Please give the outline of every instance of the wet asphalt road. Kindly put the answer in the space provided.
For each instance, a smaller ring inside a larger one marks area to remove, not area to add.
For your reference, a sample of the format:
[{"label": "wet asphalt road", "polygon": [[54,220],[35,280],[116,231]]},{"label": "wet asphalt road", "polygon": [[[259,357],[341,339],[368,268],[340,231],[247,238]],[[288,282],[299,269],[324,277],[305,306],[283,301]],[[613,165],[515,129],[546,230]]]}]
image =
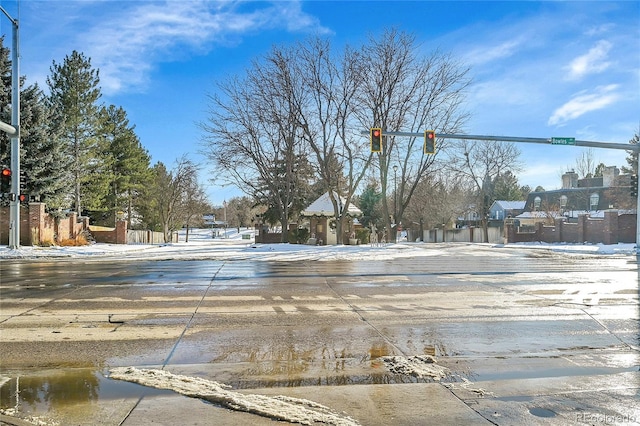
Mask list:
[{"label": "wet asphalt road", "polygon": [[[0,407],[68,424],[134,424],[131,411],[141,398],[169,398],[170,391],[153,390],[104,378],[109,368],[120,366],[150,366],[225,383],[235,389],[277,393],[295,388],[308,389],[363,389],[370,385],[403,385],[402,390],[421,389],[434,380],[389,372],[378,359],[383,356],[432,355],[452,372],[436,386],[444,388],[483,424],[640,424],[640,314],[637,257],[554,254],[550,252],[461,245],[435,245],[429,256],[372,262],[358,261],[332,262],[308,261],[268,262],[200,260],[196,261],[78,261],[1,261],[0,314],[0,375],[8,378],[0,393]],[[393,405],[370,417],[354,409],[354,417],[362,424],[380,424],[395,413]],[[425,424],[422,410],[415,408],[415,424]],[[183,425],[202,423],[182,416]],[[144,417],[154,424],[153,411]]]}]

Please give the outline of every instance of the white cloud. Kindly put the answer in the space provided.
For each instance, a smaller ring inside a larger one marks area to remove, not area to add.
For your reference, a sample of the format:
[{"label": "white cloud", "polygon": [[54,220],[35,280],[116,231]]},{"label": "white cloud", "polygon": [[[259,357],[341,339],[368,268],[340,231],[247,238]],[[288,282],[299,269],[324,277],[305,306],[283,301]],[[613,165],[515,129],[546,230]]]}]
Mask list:
[{"label": "white cloud", "polygon": [[479,47],[466,54],[466,61],[471,65],[479,65],[506,58],[511,56],[516,53],[523,43],[523,39],[521,37],[520,39],[508,40],[493,46],[485,46]]},{"label": "white cloud", "polygon": [[132,7],[115,16],[107,15],[82,36],[86,54],[92,58],[92,64],[100,70],[102,90],[106,93],[113,93],[132,87],[144,85],[149,73],[157,62],[174,60],[194,52],[206,52],[216,44],[228,44],[230,38],[258,33],[262,30],[278,28],[288,31],[308,31],[327,32],[315,19],[302,12],[299,2],[256,3],[249,7],[242,2],[168,1],[164,2],[131,2]]},{"label": "white cloud", "polygon": [[569,72],[567,77],[572,80],[578,80],[588,74],[601,73],[611,66],[611,62],[607,60],[608,58],[608,54],[612,47],[611,43],[605,40],[600,40],[587,53],[576,58],[571,62],[567,68]]},{"label": "white cloud", "polygon": [[574,97],[559,108],[554,111],[548,122],[549,125],[560,125],[577,118],[586,113],[604,108],[616,102],[621,96],[616,92],[618,85],[612,84],[610,85],[597,87],[593,93],[581,92]]},{"label": "white cloud", "polygon": [[615,27],[615,25],[611,23],[603,23],[605,24],[601,24],[588,28],[586,32],[585,30],[585,35],[592,37],[597,36],[611,32]]}]

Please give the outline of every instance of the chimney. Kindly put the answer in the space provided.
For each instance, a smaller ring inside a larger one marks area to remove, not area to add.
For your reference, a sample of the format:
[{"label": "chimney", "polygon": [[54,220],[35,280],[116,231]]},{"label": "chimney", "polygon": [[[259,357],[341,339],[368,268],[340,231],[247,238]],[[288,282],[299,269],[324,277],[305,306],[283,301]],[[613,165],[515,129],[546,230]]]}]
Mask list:
[{"label": "chimney", "polygon": [[620,173],[620,170],[615,166],[608,166],[604,168],[603,173],[603,187],[610,187],[615,186],[615,182],[617,177]]},{"label": "chimney", "polygon": [[577,187],[578,175],[574,170],[570,170],[572,171],[567,172],[562,175],[562,188],[564,189],[575,188]]}]

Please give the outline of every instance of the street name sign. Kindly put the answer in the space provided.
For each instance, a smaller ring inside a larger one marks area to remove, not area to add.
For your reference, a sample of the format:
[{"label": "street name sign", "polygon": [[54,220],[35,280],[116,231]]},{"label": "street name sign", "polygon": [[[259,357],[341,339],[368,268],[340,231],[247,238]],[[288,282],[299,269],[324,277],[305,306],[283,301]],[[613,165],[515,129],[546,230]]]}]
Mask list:
[{"label": "street name sign", "polygon": [[575,145],[575,138],[573,137],[552,137],[551,140],[551,144],[560,145]]}]

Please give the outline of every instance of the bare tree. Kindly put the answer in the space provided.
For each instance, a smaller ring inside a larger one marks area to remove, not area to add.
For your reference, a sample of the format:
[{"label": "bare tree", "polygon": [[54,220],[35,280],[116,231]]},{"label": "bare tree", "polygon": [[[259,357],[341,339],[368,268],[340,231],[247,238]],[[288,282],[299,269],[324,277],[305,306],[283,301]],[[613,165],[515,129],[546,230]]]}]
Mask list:
[{"label": "bare tree", "polygon": [[184,156],[176,161],[176,166],[169,172],[162,163],[158,163],[154,168],[156,176],[154,184],[150,191],[150,201],[164,233],[165,242],[171,242],[171,233],[181,227],[185,223],[187,211],[190,211],[189,200],[202,199],[198,194],[202,192],[197,182],[197,166],[190,160]]},{"label": "bare tree", "polygon": [[254,218],[257,214],[261,213],[261,210],[253,206],[255,203],[248,197],[232,197],[227,203],[226,210],[227,208],[227,219],[229,226],[236,227],[239,233],[241,227],[248,227],[251,225]]},{"label": "bare tree", "polygon": [[493,189],[493,183],[499,175],[508,172],[515,173],[521,169],[521,164],[519,160],[520,152],[515,144],[493,141],[476,142],[465,140],[460,142],[451,152],[450,165],[451,170],[468,178],[475,189],[476,197],[476,208],[481,219],[484,232],[485,241],[488,241],[488,215],[491,204],[494,200]]},{"label": "bare tree", "polygon": [[193,175],[185,182],[185,190],[180,208],[186,230],[185,242],[189,242],[189,231],[193,224],[201,222],[203,215],[212,210],[212,208],[208,200],[203,187],[198,181],[197,176]]},{"label": "bare tree", "polygon": [[[295,52],[291,49],[274,48],[262,61],[256,61],[243,79],[233,78],[219,84],[220,94],[210,95],[211,106],[208,122],[200,124],[205,132],[205,152],[218,174],[214,176],[238,187],[266,205],[278,217],[283,229],[287,229],[289,218],[300,196],[296,181],[304,175],[297,172],[306,157],[296,106],[304,97],[298,75],[294,73],[291,66],[295,58]],[[287,233],[283,232],[283,242]]]},{"label": "bare tree", "polygon": [[457,217],[463,214],[468,207],[471,193],[473,188],[469,188],[469,181],[464,176],[443,171],[424,180],[417,186],[412,198],[405,211],[406,218],[412,222],[418,223],[422,229],[436,227],[442,224],[446,225],[455,221]]},{"label": "bare tree", "polygon": [[[373,39],[363,47],[360,56],[369,66],[363,67],[365,79],[360,101],[364,107],[360,111],[361,127],[382,127],[384,131],[422,132],[427,129],[453,133],[460,130],[467,117],[461,106],[464,99],[464,91],[471,82],[467,76],[468,68],[462,66],[449,56],[436,51],[428,56],[422,56],[413,36],[393,30],[387,30],[380,39]],[[435,155],[424,154],[423,147],[424,139],[386,136],[382,153],[376,157],[383,194],[388,194],[389,173],[395,165],[400,173],[395,198],[397,203],[395,223],[400,223],[407,207],[419,183],[438,171],[442,166],[437,153],[442,152],[440,146]],[[395,235],[392,228],[388,198],[383,197],[383,206],[390,235]]]},{"label": "bare tree", "polygon": [[585,178],[589,178],[594,177],[596,170],[596,164],[597,162],[594,157],[594,149],[590,148],[582,152],[580,156],[576,158],[576,170],[580,177]]},{"label": "bare tree", "polygon": [[[316,38],[291,48],[275,48],[261,61],[256,61],[243,79],[231,79],[219,85],[220,93],[210,97],[212,106],[208,121],[201,126],[206,133],[206,153],[221,177],[266,204],[271,211],[276,211],[285,230],[289,216],[296,212],[295,203],[301,199],[300,189],[309,177],[302,172],[305,160],[309,160],[332,201],[337,221],[337,232],[341,235],[346,212],[370,165],[375,161],[378,166],[383,193],[387,194],[387,177],[390,164],[399,164],[401,168],[399,195],[401,215],[419,181],[436,169],[436,156],[423,154],[421,137],[396,146],[394,139],[389,139],[382,155],[377,157],[370,151],[367,139],[361,135],[361,130],[378,125],[386,129],[410,131],[430,127],[452,132],[457,131],[467,115],[459,110],[467,84],[466,71],[447,56],[436,53],[426,59],[418,56],[414,38],[394,31],[389,31],[379,40],[374,40],[357,51],[347,47],[341,54],[333,55],[328,41]],[[383,199],[387,218],[389,212],[388,203]]]},{"label": "bare tree", "polygon": [[304,91],[308,96],[304,103],[299,103],[301,125],[306,143],[310,146],[319,178],[333,205],[338,241],[342,241],[344,222],[353,197],[367,171],[371,156],[365,144],[359,143],[361,136],[353,128],[353,121],[356,104],[356,96],[362,84],[362,63],[357,53],[348,48],[338,58],[333,55],[328,41],[316,37],[297,47],[300,58],[296,70],[303,77]]}]

